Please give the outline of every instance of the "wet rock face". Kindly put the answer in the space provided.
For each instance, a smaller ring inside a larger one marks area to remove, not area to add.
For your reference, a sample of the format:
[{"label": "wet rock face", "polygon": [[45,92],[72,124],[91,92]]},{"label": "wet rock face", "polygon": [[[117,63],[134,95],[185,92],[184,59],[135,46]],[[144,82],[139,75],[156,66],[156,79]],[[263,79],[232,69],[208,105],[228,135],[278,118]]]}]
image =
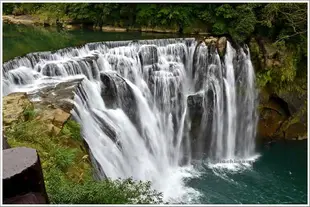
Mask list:
[{"label": "wet rock face", "polygon": [[137,108],[136,103],[135,97],[132,91],[132,90],[123,78],[122,78],[118,75],[114,73],[101,73],[100,75],[101,83],[102,81],[101,95],[107,107],[115,109],[116,108],[121,108],[129,118],[134,124],[138,124],[138,118],[136,115]]},{"label": "wet rock face", "polygon": [[38,155],[35,149],[22,147],[20,148],[14,148],[3,150],[3,197],[4,203],[24,203],[22,204],[31,203],[35,203],[33,202],[44,204],[48,203],[48,199],[45,188],[42,170],[40,160]]},{"label": "wet rock face", "polygon": [[[197,144],[198,139],[200,131],[200,129],[203,113],[203,96],[200,94],[195,94],[197,95],[192,95],[188,96],[187,100],[188,112],[189,118],[191,123],[189,131],[190,133],[190,137],[192,137],[191,142],[192,140],[191,146],[192,144],[192,149],[195,149],[195,147]],[[191,150],[194,152],[196,152],[196,150]]]},{"label": "wet rock face", "polygon": [[[206,152],[209,152],[211,141],[208,137],[212,131],[213,107],[213,98],[212,100],[213,94],[211,90],[207,93],[203,94],[197,94],[188,96],[187,101],[188,111],[188,115],[191,123],[189,131],[191,138],[192,136],[191,142],[192,154],[193,158],[198,159],[202,157]],[[207,99],[204,97],[208,97]]]},{"label": "wet rock face", "polygon": [[147,45],[142,47],[141,47],[139,52],[139,56],[141,63],[142,66],[148,65],[152,65],[158,63],[158,51],[157,46]]},{"label": "wet rock face", "polygon": [[189,95],[187,99],[187,104],[189,108],[189,109],[193,111],[193,113],[197,114],[201,114],[203,111],[203,94],[198,94],[194,95]]}]

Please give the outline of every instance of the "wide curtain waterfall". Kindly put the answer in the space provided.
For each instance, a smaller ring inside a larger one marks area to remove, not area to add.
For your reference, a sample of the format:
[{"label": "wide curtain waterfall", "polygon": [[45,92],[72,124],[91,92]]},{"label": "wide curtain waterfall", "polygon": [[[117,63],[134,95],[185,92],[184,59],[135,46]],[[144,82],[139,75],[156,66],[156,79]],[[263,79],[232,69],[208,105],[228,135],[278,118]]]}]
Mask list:
[{"label": "wide curtain waterfall", "polygon": [[74,99],[75,107],[72,111],[73,117],[82,125],[82,134],[90,149],[95,164],[100,170],[101,178],[109,177],[114,179],[131,177],[135,179],[152,181],[154,188],[164,192],[165,197],[176,197],[188,193],[183,182],[183,178],[190,175],[183,170],[190,166],[193,160],[207,160],[211,162],[218,162],[222,159],[245,159],[255,154],[255,138],[257,118],[256,113],[256,101],[255,76],[248,47],[234,48],[227,42],[225,55],[220,57],[215,46],[207,46],[203,43],[198,43],[193,37],[183,39],[173,39],[129,41],[90,43],[78,48],[67,48],[52,52],[31,53],[23,57],[17,58],[3,64],[3,95],[18,91],[30,92],[48,86],[73,79],[84,78],[79,85]]}]

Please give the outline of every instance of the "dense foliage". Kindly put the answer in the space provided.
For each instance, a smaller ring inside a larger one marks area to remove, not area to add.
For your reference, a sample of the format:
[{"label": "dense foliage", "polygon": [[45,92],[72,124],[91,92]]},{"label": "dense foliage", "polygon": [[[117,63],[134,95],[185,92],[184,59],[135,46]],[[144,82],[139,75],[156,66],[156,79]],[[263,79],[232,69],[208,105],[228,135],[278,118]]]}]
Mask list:
[{"label": "dense foliage", "polygon": [[169,28],[176,27],[181,31],[188,27],[192,28],[198,25],[204,28],[208,31],[218,35],[229,34],[237,41],[243,41],[253,34],[259,34],[274,39],[286,40],[293,37],[305,34],[307,25],[307,4],[303,3],[269,3],[271,4],[257,3],[209,4],[148,4],[144,3],[138,4],[133,3],[129,4],[111,3],[4,3],[4,14],[13,14],[17,15],[24,14],[36,14],[43,17],[58,20],[70,20],[98,25],[131,26],[156,26]]},{"label": "dense foliage", "polygon": [[[100,27],[104,25],[108,25],[126,27],[151,27],[168,28],[176,30],[182,33],[197,31],[207,32],[213,35],[224,35],[229,36],[238,43],[244,42],[249,43],[251,39],[262,40],[270,45],[271,50],[274,50],[272,58],[277,59],[281,64],[280,69],[269,64],[261,65],[258,58],[255,62],[255,67],[258,71],[258,76],[259,82],[262,87],[268,84],[274,84],[273,88],[281,88],[290,86],[290,83],[301,81],[301,85],[305,84],[307,73],[307,3],[234,3],[228,4],[218,3],[194,4],[184,3],[182,4],[170,3],[161,4],[133,3],[128,4],[116,3],[20,3],[4,3],[4,13],[17,15],[24,14],[36,15],[45,21],[64,22],[75,22]],[[254,59],[260,56],[266,60],[266,55],[270,51],[262,51],[266,54],[258,54],[262,52],[259,50]]]},{"label": "dense foliage", "polygon": [[82,143],[80,135],[80,126],[75,122],[69,120],[58,135],[51,134],[44,122],[36,118],[40,115],[36,113],[32,106],[24,111],[24,121],[14,124],[4,131],[8,139],[8,143],[13,147],[25,146],[37,149],[40,156],[47,193],[52,204],[147,204],[162,203],[162,194],[151,189],[150,182],[133,181],[132,179],[118,180],[112,180],[108,179],[101,181],[97,181],[93,178],[93,174],[88,155]]}]

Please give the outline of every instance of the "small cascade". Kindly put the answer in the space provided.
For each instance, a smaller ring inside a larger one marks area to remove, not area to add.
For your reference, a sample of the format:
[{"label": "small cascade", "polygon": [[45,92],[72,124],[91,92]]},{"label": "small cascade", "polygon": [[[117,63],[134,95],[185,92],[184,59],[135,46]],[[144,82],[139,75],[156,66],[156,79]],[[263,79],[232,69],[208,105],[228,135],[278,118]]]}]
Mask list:
[{"label": "small cascade", "polygon": [[206,157],[213,161],[232,158],[245,158],[253,155],[255,151],[254,142],[257,118],[256,113],[256,103],[255,76],[248,48],[234,49],[228,41],[225,56],[221,59],[215,47],[199,44],[192,37],[183,39],[172,39],[108,42],[89,43],[79,48],[67,48],[52,52],[31,53],[23,57],[16,58],[3,64],[3,95],[18,91],[29,92],[70,80],[83,78],[74,97],[75,107],[72,111],[73,116],[82,125],[82,134],[90,149],[95,166],[101,169],[99,175],[102,179],[107,176],[113,179],[132,177],[138,180],[152,181],[154,188],[163,191],[165,198],[180,198],[189,194],[190,189],[184,186],[183,178],[184,172],[193,159],[202,159]]}]

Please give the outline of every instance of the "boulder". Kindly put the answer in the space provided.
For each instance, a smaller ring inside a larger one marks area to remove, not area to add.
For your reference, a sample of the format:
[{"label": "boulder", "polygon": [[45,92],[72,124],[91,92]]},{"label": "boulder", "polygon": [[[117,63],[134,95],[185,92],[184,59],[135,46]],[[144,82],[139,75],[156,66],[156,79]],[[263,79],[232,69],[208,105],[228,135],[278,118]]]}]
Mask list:
[{"label": "boulder", "polygon": [[57,127],[52,124],[47,124],[48,131],[50,136],[55,136],[59,134],[61,130],[61,129]]},{"label": "boulder", "polygon": [[3,201],[8,204],[21,203],[25,204],[28,203],[38,203],[45,204],[49,202],[44,183],[43,175],[41,166],[40,159],[35,149],[21,147],[19,148],[14,148],[3,150],[3,175],[2,179],[3,183]]}]

